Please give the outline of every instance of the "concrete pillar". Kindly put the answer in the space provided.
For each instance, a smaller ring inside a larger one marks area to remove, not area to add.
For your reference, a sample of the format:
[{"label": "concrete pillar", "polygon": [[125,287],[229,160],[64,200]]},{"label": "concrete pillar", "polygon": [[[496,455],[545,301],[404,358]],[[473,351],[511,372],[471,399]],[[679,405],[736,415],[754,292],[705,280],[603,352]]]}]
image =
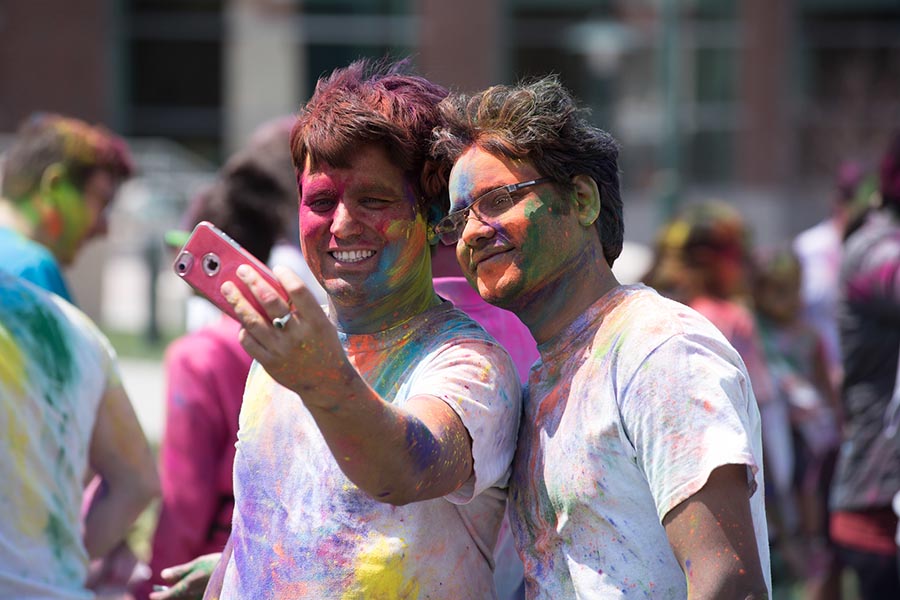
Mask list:
[{"label": "concrete pillar", "polygon": [[789,101],[790,30],[794,2],[790,0],[755,0],[740,3],[739,15],[743,36],[739,59],[738,98],[742,125],[736,138],[737,176],[742,182],[753,185],[771,185],[785,182],[792,170]]},{"label": "concrete pillar", "polygon": [[437,82],[459,91],[476,91],[493,84],[502,83],[507,70],[508,48],[506,14],[506,3],[501,0],[417,0],[417,6],[420,16],[421,30],[419,34],[419,68],[424,75]]},{"label": "concrete pillar", "polygon": [[297,111],[307,92],[304,88],[306,66],[305,49],[296,19],[296,3],[273,0],[228,0],[226,4],[225,31],[223,50],[225,131],[223,136],[226,155],[243,145],[256,127],[267,120]]}]

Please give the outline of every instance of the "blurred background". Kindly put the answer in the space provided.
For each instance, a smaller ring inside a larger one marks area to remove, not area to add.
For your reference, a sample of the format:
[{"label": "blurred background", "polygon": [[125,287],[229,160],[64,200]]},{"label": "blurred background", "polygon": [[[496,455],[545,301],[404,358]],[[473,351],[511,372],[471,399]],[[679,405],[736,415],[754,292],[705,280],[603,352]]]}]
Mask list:
[{"label": "blurred background", "polygon": [[827,216],[836,165],[847,157],[873,164],[892,129],[900,126],[900,2],[894,0],[81,0],[0,0],[0,149],[21,120],[34,110],[55,111],[106,125],[129,138],[141,173],[123,187],[111,218],[111,236],[88,247],[68,275],[78,303],[105,328],[126,360],[127,379],[151,437],[158,436],[163,394],[158,359],[166,341],[183,330],[183,305],[189,289],[174,277],[160,235],[176,223],[187,201],[261,122],[295,111],[308,98],[319,76],[358,57],[411,56],[421,73],[451,88],[466,91],[555,71],[592,112],[593,121],[620,139],[627,241],[646,245],[679,203],[716,197],[735,204],[747,218],[760,245],[787,239]]}]

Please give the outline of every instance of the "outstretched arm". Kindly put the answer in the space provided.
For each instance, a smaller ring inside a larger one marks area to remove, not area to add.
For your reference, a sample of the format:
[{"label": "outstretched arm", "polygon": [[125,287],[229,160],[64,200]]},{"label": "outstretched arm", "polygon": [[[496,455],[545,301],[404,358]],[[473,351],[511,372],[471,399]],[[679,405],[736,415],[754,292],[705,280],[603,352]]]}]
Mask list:
[{"label": "outstretched arm", "polygon": [[270,319],[287,313],[289,308],[280,295],[251,270],[240,269],[239,274],[267,311],[268,315],[260,315],[231,283],[224,284],[222,291],[234,307],[244,327],[241,336],[241,344],[277,382],[298,394],[312,415],[342,470],[360,488],[376,499],[396,505],[443,496],[459,488],[471,476],[473,469],[471,439],[459,416],[440,398],[424,395],[412,398],[401,408],[383,400],[358,373],[344,352],[334,327],[298,276],[282,268],[276,274],[291,298],[293,315],[283,329],[274,328]]},{"label": "outstretched arm", "polygon": [[707,482],[701,490],[675,507],[664,517],[663,522],[670,544],[687,580],[689,599],[722,598],[746,599],[767,598],[768,594],[760,562],[749,503],[746,465],[733,465],[720,466],[711,473]]},{"label": "outstretched arm", "polygon": [[102,557],[123,539],[128,529],[140,513],[159,492],[159,482],[155,464],[148,444],[129,399],[121,384],[115,384],[107,389],[101,401],[91,440],[89,460],[90,466],[102,479],[87,511],[85,522],[84,542],[90,558]]}]

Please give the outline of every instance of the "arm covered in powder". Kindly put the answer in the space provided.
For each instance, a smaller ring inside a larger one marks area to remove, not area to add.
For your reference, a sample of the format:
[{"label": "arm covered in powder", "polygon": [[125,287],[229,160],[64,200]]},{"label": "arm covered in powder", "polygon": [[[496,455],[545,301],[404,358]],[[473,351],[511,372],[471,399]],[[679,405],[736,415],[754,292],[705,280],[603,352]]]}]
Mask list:
[{"label": "arm covered in powder", "polygon": [[[412,397],[401,407],[383,400],[351,364],[341,345],[334,327],[298,277],[282,269],[278,277],[292,299],[295,316],[288,328],[277,330],[245,300],[234,286],[222,286],[243,322],[242,345],[277,382],[298,394],[314,418],[338,464],[351,481],[377,500],[397,505],[444,496],[458,489],[471,478],[473,471],[472,440],[461,418],[448,403],[437,397],[425,394]],[[252,272],[244,280],[271,316],[285,313],[289,308],[271,287]]]}]

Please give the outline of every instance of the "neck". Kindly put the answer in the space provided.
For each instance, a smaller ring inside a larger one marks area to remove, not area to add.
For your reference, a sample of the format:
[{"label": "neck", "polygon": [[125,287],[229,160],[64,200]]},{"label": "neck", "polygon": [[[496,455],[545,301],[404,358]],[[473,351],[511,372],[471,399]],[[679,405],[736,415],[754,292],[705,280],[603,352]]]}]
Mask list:
[{"label": "neck", "polygon": [[528,327],[536,341],[540,344],[549,340],[562,331],[583,313],[589,307],[608,292],[620,285],[613,274],[604,257],[600,248],[592,246],[592,251],[586,251],[581,255],[581,259],[575,262],[552,282],[528,298],[523,298],[513,307],[509,307]]},{"label": "neck", "polygon": [[14,230],[27,238],[35,239],[36,229],[33,219],[30,219],[28,214],[11,201],[5,198],[0,198],[0,226]]},{"label": "neck", "polygon": [[426,260],[425,271],[415,279],[415,283],[402,290],[369,303],[361,303],[357,302],[342,304],[334,297],[329,297],[329,306],[335,324],[339,330],[351,334],[371,334],[397,326],[432,308],[441,304],[441,300],[434,291],[429,266]]}]

